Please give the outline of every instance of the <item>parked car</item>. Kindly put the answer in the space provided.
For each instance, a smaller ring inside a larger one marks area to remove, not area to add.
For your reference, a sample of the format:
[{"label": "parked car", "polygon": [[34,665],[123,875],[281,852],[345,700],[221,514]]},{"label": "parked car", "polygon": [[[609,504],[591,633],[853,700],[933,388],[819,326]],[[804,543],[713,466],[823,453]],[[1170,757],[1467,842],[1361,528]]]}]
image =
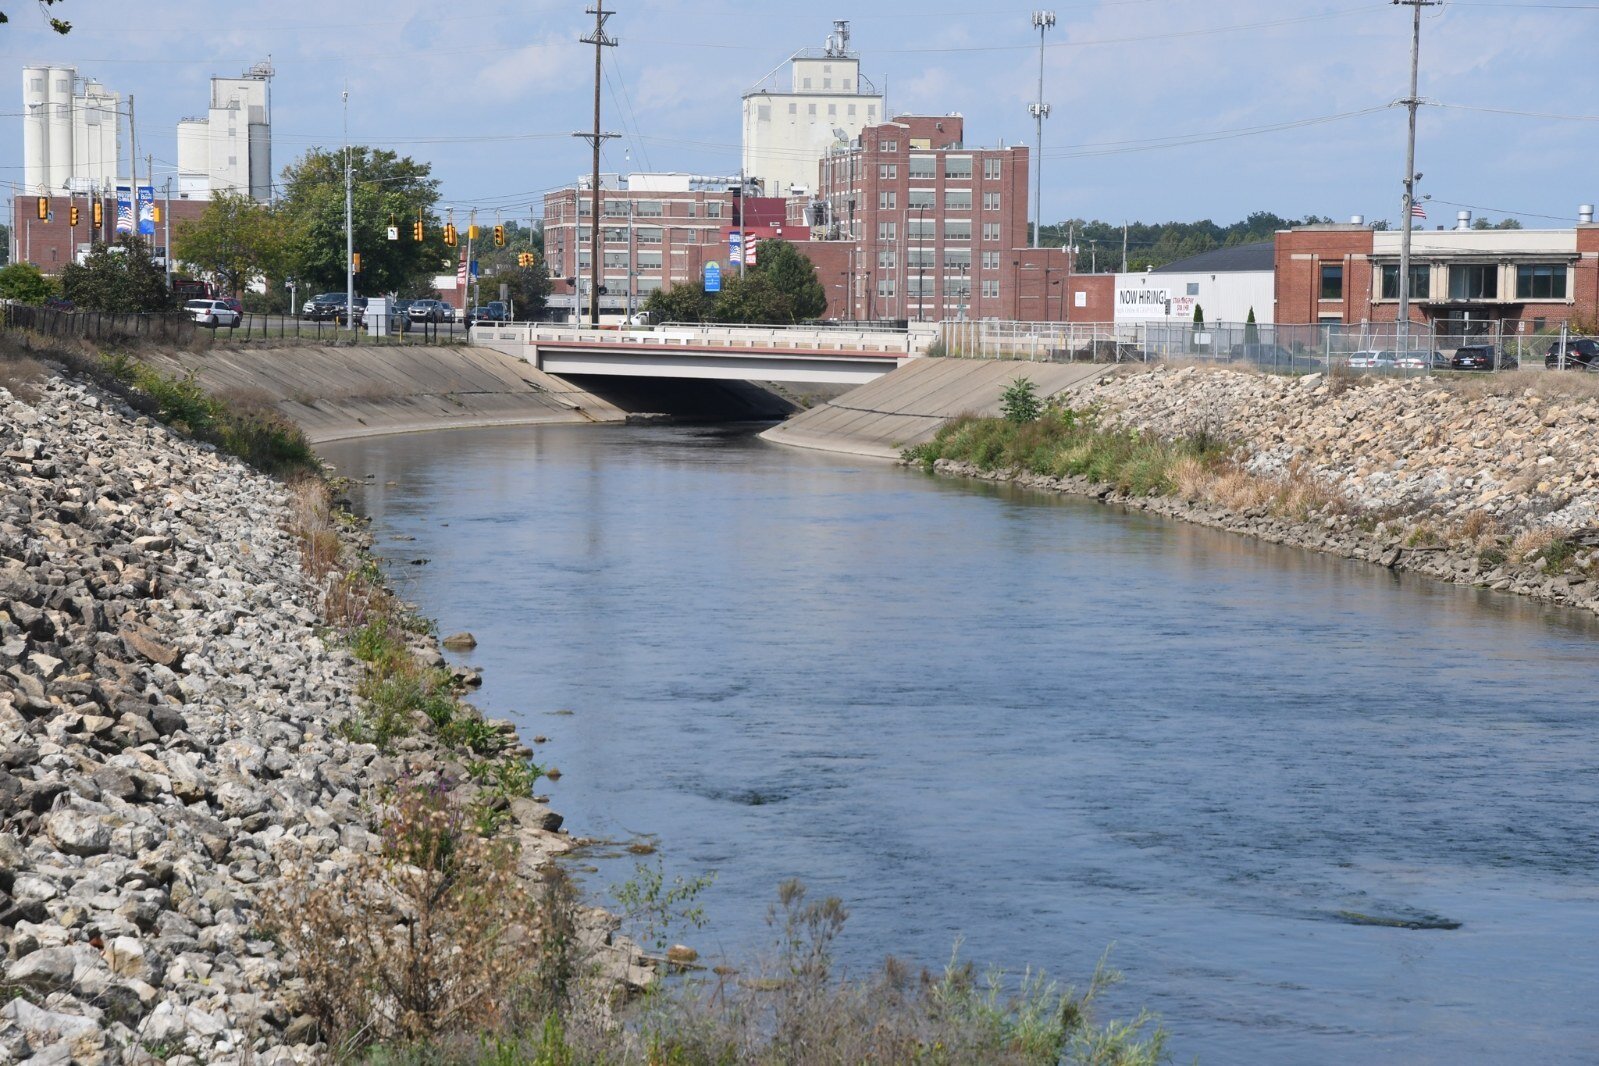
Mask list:
[{"label": "parked car", "polygon": [[242,317],[243,313],[242,303],[239,299],[232,297],[219,297],[217,301],[226,305]]},{"label": "parked car", "polygon": [[[362,323],[369,298],[362,296],[355,297],[354,312],[355,323],[358,327]],[[346,324],[347,318],[342,301],[335,309],[334,316],[335,321],[342,325]]]},{"label": "parked car", "polygon": [[58,296],[50,296],[45,299],[43,306],[49,309],[58,311],[69,312],[75,310],[75,304],[71,300]]},{"label": "parked car", "polygon": [[498,323],[510,321],[510,311],[508,305],[501,301],[494,301],[480,307],[473,307],[467,317],[467,323],[469,327],[476,323]]},{"label": "parked car", "polygon": [[304,304],[302,314],[306,320],[330,320],[338,316],[346,301],[346,292],[318,294]]},{"label": "parked car", "polygon": [[1350,353],[1343,361],[1346,366],[1352,369],[1395,369],[1397,360],[1394,350],[1363,350]]},{"label": "parked car", "polygon": [[1440,351],[1415,350],[1402,353],[1396,353],[1395,364],[1396,369],[1415,370],[1446,370],[1450,368],[1449,359]]},{"label": "parked car", "polygon": [[194,322],[214,329],[220,326],[234,327],[238,325],[242,316],[223,301],[211,299],[198,299],[186,302],[185,311],[189,313]]},{"label": "parked car", "polygon": [[411,302],[407,310],[407,314],[412,322],[440,323],[453,319],[453,309],[441,300],[433,299],[420,299]]},{"label": "parked car", "polygon": [[1301,362],[1308,362],[1305,356],[1298,356],[1278,344],[1247,342],[1233,345],[1229,352],[1229,360],[1234,361],[1245,361],[1259,365],[1286,367],[1297,360]]},{"label": "parked car", "polygon": [[1563,342],[1557,339],[1550,344],[1545,359],[1545,368],[1550,369],[1558,369],[1564,364],[1564,369],[1599,371],[1599,341],[1589,338],[1568,338]]},{"label": "parked car", "polygon": [[1450,368],[1454,370],[1477,371],[1492,371],[1496,369],[1516,369],[1519,364],[1515,355],[1497,348],[1491,344],[1463,345],[1456,350],[1450,361]]}]

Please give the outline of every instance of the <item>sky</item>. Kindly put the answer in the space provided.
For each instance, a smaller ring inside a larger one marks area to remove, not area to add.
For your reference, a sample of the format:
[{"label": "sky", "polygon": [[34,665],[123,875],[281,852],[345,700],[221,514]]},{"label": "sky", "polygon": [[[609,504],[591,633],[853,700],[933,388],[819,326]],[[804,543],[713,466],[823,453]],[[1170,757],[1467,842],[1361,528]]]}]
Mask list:
[{"label": "sky", "polygon": [[[0,48],[11,72],[10,106],[0,106],[0,174],[15,182],[22,173],[21,67],[35,63],[70,65],[135,100],[140,155],[153,154],[157,184],[174,169],[177,120],[205,112],[211,75],[235,75],[271,56],[275,170],[312,148],[343,144],[347,87],[349,140],[384,147],[432,164],[446,204],[490,218],[527,219],[549,189],[569,184],[589,169],[588,147],[571,133],[592,126],[594,49],[578,41],[593,28],[592,0],[384,0],[282,0],[251,6],[216,0],[62,0],[52,11],[75,25],[69,37],[52,35],[32,0],[1,0]],[[1119,221],[1235,221],[1254,211],[1398,221],[1404,156],[1412,9],[1377,0],[1053,0],[1057,23],[1044,37],[1043,217],[1046,224],[1073,217]],[[848,19],[865,74],[887,88],[890,113],[963,114],[968,145],[1033,144],[1039,55],[1032,5],[924,0],[836,0],[829,6],[761,0],[607,0],[617,47],[604,52],[603,127],[622,136],[606,143],[603,170],[733,174],[739,169],[740,97],[799,49],[822,47],[834,18]],[[1599,201],[1599,64],[1593,61],[1599,1],[1448,2],[1423,10],[1417,163],[1431,225],[1452,223],[1461,206],[1492,219],[1517,216],[1529,227],[1569,225],[1579,204]]]}]

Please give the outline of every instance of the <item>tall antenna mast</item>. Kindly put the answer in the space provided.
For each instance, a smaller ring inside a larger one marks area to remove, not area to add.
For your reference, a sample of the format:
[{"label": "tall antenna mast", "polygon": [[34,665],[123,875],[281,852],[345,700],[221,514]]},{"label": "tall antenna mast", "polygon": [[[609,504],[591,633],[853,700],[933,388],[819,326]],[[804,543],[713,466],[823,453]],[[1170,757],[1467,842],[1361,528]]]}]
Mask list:
[{"label": "tall antenna mast", "polygon": [[1033,13],[1033,25],[1040,33],[1038,101],[1028,107],[1036,121],[1035,150],[1037,154],[1033,243],[1034,248],[1040,247],[1042,219],[1041,212],[1042,184],[1042,138],[1043,120],[1050,115],[1050,105],[1043,100],[1044,82],[1045,46],[1044,42],[1046,31],[1056,25],[1055,12],[1038,10]]},{"label": "tall antenna mast", "polygon": [[601,222],[600,162],[602,145],[605,140],[617,138],[618,134],[601,132],[601,89],[603,48],[617,46],[619,42],[605,34],[606,20],[616,12],[604,10],[603,0],[599,0],[594,6],[584,10],[595,17],[594,35],[581,38],[581,42],[595,46],[594,115],[592,132],[572,134],[589,142],[592,152],[591,199],[591,235],[590,325],[598,327],[602,258],[600,238]]},{"label": "tall antenna mast", "polygon": [[1408,134],[1405,172],[1402,181],[1403,187],[1401,260],[1398,280],[1397,347],[1402,358],[1409,353],[1408,339],[1410,320],[1411,282],[1410,271],[1415,200],[1415,184],[1422,176],[1415,171],[1415,151],[1417,112],[1421,102],[1418,92],[1419,49],[1422,7],[1438,6],[1439,0],[1393,0],[1394,5],[1413,7],[1413,35],[1411,59],[1409,96],[1403,101],[1408,110]]}]

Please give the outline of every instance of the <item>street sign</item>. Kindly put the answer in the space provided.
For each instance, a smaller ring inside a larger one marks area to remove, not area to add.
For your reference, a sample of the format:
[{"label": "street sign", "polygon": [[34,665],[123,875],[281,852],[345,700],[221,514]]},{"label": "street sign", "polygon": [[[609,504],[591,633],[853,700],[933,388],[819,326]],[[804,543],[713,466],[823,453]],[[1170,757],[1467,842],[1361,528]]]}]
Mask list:
[{"label": "street sign", "polygon": [[703,289],[707,292],[719,292],[721,288],[721,271],[720,264],[715,261],[704,264]]},{"label": "street sign", "polygon": [[391,241],[397,241],[399,238],[399,227],[392,225],[387,227],[387,239]]}]

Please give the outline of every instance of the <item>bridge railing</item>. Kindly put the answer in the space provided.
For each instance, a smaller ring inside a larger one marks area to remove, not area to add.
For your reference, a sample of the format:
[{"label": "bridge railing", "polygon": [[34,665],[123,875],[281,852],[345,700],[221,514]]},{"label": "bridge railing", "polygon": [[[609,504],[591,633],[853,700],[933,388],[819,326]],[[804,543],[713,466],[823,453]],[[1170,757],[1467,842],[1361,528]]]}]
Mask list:
[{"label": "bridge railing", "polygon": [[691,323],[669,323],[653,327],[593,327],[537,323],[479,327],[479,335],[474,337],[474,343],[517,342],[535,346],[541,344],[602,343],[608,346],[675,347],[781,350],[896,355],[920,355],[937,336],[936,327],[913,331],[853,329],[842,327],[711,325]]}]

